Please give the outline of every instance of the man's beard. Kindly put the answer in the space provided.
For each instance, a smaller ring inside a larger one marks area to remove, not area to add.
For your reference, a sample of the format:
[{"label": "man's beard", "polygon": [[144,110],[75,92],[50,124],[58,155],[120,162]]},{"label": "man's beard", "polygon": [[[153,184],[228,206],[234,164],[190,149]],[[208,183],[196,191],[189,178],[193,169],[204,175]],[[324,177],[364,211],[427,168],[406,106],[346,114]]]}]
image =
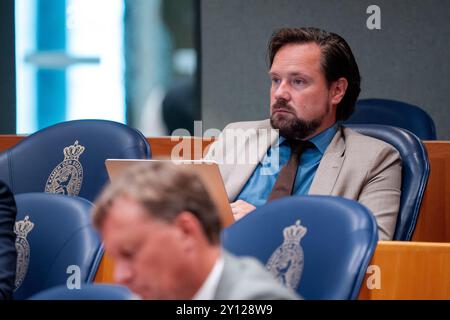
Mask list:
[{"label": "man's beard", "polygon": [[[270,117],[270,121],[272,128],[279,130],[280,135],[288,139],[299,140],[303,140],[307,137],[314,133],[321,125],[325,114],[317,118],[310,121],[306,121],[298,118],[294,109],[283,99],[278,99],[272,107],[272,113]],[[282,109],[280,110],[287,110],[293,114],[291,116],[284,114],[278,114],[274,111]]]}]

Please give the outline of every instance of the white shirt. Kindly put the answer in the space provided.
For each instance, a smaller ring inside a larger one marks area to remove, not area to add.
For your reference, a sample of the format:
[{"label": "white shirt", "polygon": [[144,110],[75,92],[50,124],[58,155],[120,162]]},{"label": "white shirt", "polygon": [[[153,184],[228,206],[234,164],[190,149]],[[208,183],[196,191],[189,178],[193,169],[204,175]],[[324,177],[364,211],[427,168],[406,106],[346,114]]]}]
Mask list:
[{"label": "white shirt", "polygon": [[223,272],[224,266],[224,259],[221,254],[216,261],[214,266],[212,270],[205,281],[197,292],[192,299],[195,300],[210,300],[214,299],[215,294],[221,277]]}]

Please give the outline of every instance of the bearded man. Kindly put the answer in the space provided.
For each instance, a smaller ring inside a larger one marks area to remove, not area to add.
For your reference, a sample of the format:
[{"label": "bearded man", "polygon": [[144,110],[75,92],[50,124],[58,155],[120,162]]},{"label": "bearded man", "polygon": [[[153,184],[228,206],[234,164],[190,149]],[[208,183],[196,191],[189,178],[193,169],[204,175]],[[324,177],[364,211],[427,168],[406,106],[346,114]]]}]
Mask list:
[{"label": "bearded man", "polygon": [[241,122],[228,125],[214,144],[210,147],[206,159],[218,161],[235,219],[240,219],[268,201],[291,195],[332,195],[357,200],[371,210],[377,220],[380,241],[392,239],[395,229],[401,194],[401,159],[397,150],[385,142],[360,134],[340,124],[352,115],[360,89],[360,76],[358,67],[349,45],[339,35],[315,28],[283,28],[274,33],[268,45],[270,88],[270,119],[261,121]]}]

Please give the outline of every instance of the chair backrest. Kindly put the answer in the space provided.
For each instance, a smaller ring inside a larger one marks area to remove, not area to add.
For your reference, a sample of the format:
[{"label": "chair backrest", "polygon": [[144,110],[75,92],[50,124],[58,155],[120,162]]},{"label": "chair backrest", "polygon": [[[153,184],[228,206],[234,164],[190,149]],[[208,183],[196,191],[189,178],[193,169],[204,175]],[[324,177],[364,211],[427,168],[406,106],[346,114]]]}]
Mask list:
[{"label": "chair backrest", "polygon": [[402,181],[400,206],[393,240],[411,240],[415,228],[423,197],[429,176],[430,168],[427,152],[421,140],[412,133],[404,129],[395,127],[380,125],[348,125],[346,126],[362,134],[373,137],[391,144],[400,154],[402,161]]},{"label": "chair backrest", "polygon": [[374,124],[387,125],[399,127],[406,129],[412,132],[422,140],[436,140],[437,138],[434,121],[427,112],[417,106],[394,100],[380,99],[362,99],[357,101],[354,114],[345,122],[348,124]]},{"label": "chair backrest", "polygon": [[15,196],[18,211],[15,225],[17,257],[16,278],[16,289],[13,295],[13,299],[26,299],[32,295],[45,289],[59,285],[65,285],[76,286],[80,284],[92,282],[94,278],[103,255],[103,248],[100,237],[91,224],[91,215],[92,203],[83,198],[43,193],[23,193]]},{"label": "chair backrest", "polygon": [[367,208],[355,201],[333,196],[293,196],[271,202],[259,208],[222,231],[223,248],[239,256],[253,256],[262,262],[282,283],[295,290],[306,299],[355,299],[358,295],[367,268],[376,246],[378,238],[376,221],[373,215]]},{"label": "chair backrest", "polygon": [[135,299],[134,295],[129,291],[127,287],[109,284],[85,284],[80,287],[80,289],[68,289],[67,286],[59,286],[45,290],[36,294],[29,298],[29,300],[131,300]]},{"label": "chair backrest", "polygon": [[75,120],[61,123],[39,131],[29,136],[13,147],[0,154],[0,179],[7,183],[14,194],[33,192],[44,192],[78,196],[93,201],[103,186],[108,181],[108,177],[104,162],[108,158],[124,159],[128,158],[143,159],[150,157],[150,148],[144,136],[138,131],[120,123],[103,120]]}]

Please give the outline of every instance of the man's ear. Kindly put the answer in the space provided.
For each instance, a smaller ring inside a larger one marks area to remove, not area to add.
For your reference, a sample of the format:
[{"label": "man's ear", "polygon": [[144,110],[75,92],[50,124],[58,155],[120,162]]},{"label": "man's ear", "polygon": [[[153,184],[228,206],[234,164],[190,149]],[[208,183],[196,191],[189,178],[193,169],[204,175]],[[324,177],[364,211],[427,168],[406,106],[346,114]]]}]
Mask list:
[{"label": "man's ear", "polygon": [[336,105],[340,103],[344,96],[348,86],[348,82],[346,78],[341,77],[337,80],[333,82],[330,89],[330,93],[331,103],[332,105]]},{"label": "man's ear", "polygon": [[189,242],[194,241],[203,233],[200,223],[196,217],[192,213],[188,211],[183,211],[174,219],[174,224],[178,229],[180,236],[180,241],[185,241]]}]

